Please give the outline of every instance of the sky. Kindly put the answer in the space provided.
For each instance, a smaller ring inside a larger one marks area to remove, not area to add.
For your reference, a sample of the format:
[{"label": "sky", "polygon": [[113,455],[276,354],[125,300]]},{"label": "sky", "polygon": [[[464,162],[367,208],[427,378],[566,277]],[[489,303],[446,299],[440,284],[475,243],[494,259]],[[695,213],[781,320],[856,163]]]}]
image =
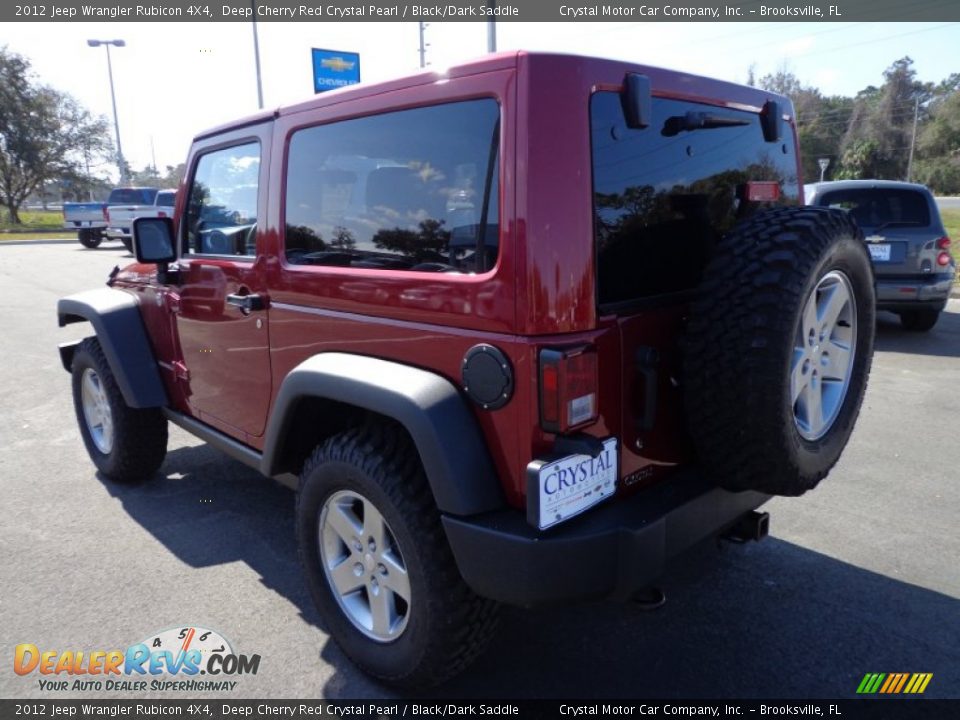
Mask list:
[{"label": "sky", "polygon": [[[0,31],[0,45],[28,57],[38,80],[73,95],[90,110],[103,114],[113,127],[105,48],[88,48],[87,39],[124,39],[127,47],[111,49],[123,154],[135,170],[155,163],[159,169],[185,161],[192,137],[202,130],[257,111],[257,100],[252,25],[248,23],[48,23],[7,23]],[[601,56],[658,66],[744,83],[752,65],[758,78],[784,67],[826,94],[852,95],[869,85],[881,85],[883,71],[896,59],[910,55],[920,80],[937,82],[960,70],[960,23],[611,23],[573,22],[539,23],[508,22],[497,24],[497,50],[526,49]],[[360,52],[362,81],[374,82],[419,71],[418,22],[370,23],[262,23],[257,23],[265,108],[308,99],[312,94],[311,47]],[[425,32],[429,69],[438,70],[484,54],[488,43],[486,22],[430,23]],[[116,178],[116,168],[104,167],[99,170]]]}]

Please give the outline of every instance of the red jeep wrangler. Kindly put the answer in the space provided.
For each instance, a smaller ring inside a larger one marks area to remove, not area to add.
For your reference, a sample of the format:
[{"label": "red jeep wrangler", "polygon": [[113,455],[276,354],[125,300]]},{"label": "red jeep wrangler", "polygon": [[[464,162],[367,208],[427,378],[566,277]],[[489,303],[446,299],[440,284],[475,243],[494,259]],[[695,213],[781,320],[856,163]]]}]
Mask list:
[{"label": "red jeep wrangler", "polygon": [[763,537],[766,515],[754,511],[772,495],[798,495],[814,487],[836,462],[853,428],[870,370],[874,329],[873,275],[861,233],[842,212],[803,207],[791,102],[759,90],[624,62],[523,52],[494,55],[450,70],[332,92],[200,134],[193,143],[174,218],[137,219],[133,232],[137,263],[113,274],[106,288],[63,298],[58,307],[60,325],[89,320],[96,336],[60,347],[63,365],[71,373],[79,430],[96,467],[112,481],[132,481],[156,475],[165,457],[168,420],[298,491],[297,534],[306,580],[332,636],[362,669],[393,684],[424,685],[451,677],[477,655],[492,632],[497,602],[525,605],[599,597],[628,598],[649,585],[680,550],[724,531]]}]

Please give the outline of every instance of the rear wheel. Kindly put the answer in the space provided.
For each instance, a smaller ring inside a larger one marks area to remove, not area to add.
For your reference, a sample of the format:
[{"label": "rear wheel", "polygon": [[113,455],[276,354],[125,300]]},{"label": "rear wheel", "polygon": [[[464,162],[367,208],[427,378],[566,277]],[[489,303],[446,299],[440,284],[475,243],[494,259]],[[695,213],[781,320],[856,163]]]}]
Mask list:
[{"label": "rear wheel", "polygon": [[102,241],[102,235],[92,230],[86,229],[78,230],[78,240],[85,248],[92,249],[98,247]]},{"label": "rear wheel", "polygon": [[858,227],[843,213],[817,208],[781,208],[755,214],[723,239],[707,267],[697,300],[691,306],[685,346],[686,406],[692,437],[701,460],[722,487],[732,490],[753,490],[776,495],[799,495],[816,486],[839,458],[853,428],[864,395],[872,357],[875,311],[872,267]]},{"label": "rear wheel", "polygon": [[133,252],[132,238],[128,237],[122,237],[121,240],[126,250],[131,253]]},{"label": "rear wheel", "polygon": [[120,482],[132,482],[148,478],[158,470],[165,457],[168,435],[167,421],[158,408],[138,409],[132,408],[126,404],[97,338],[86,338],[74,353],[72,368],[72,385],[75,410],[82,437],[89,455],[100,472],[112,480]]},{"label": "rear wheel", "polygon": [[344,651],[363,671],[391,684],[412,687],[432,686],[460,672],[484,649],[496,626],[496,605],[474,594],[465,584],[455,564],[417,454],[404,430],[393,424],[377,424],[337,434],[318,447],[303,468],[297,506],[297,534],[301,558],[311,594],[333,637]]},{"label": "rear wheel", "polygon": [[940,312],[935,310],[922,309],[906,311],[900,313],[901,324],[904,329],[917,332],[926,332],[933,328],[939,318]]}]

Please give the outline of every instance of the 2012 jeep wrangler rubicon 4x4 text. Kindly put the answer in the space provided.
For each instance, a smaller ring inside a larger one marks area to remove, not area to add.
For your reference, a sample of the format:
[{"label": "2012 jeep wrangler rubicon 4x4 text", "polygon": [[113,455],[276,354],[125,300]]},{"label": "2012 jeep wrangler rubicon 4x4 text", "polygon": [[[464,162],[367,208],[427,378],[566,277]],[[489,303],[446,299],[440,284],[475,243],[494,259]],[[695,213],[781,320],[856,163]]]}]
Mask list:
[{"label": "2012 jeep wrangler rubicon 4x4 text", "polygon": [[668,561],[693,544],[745,524],[762,534],[760,507],[771,495],[799,495],[814,487],[835,464],[853,428],[867,382],[874,334],[874,278],[861,233],[842,211],[803,207],[792,105],[787,99],[752,88],[608,60],[520,52],[495,55],[450,70],[332,92],[200,134],[192,146],[174,217],[135,220],[135,263],[113,274],[107,287],[61,299],[59,324],[89,321],[96,335],[59,349],[71,379],[80,432],[97,469],[117,483],[153,477],[164,462],[170,421],[297,491],[297,537],[306,580],[331,634],[360,668],[390,683],[422,686],[449,678],[476,656],[493,630],[498,602],[524,605],[600,597],[628,598],[656,578]]}]

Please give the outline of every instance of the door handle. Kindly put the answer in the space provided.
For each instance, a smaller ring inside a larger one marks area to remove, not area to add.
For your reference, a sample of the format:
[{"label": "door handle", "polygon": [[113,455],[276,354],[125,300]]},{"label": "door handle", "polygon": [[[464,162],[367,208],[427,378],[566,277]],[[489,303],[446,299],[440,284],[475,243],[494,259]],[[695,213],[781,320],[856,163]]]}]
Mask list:
[{"label": "door handle", "polygon": [[248,313],[252,311],[265,309],[266,305],[265,299],[260,294],[230,294],[226,296],[226,304],[240,308],[243,312]]}]

